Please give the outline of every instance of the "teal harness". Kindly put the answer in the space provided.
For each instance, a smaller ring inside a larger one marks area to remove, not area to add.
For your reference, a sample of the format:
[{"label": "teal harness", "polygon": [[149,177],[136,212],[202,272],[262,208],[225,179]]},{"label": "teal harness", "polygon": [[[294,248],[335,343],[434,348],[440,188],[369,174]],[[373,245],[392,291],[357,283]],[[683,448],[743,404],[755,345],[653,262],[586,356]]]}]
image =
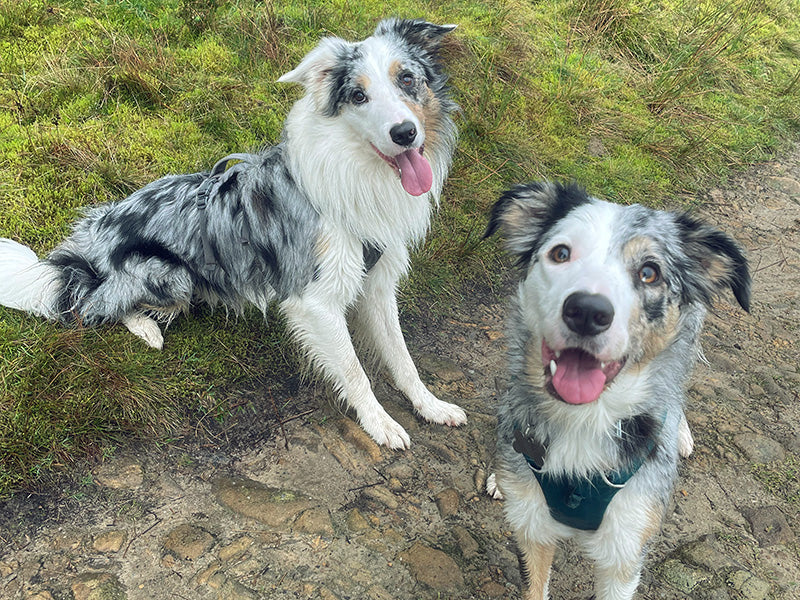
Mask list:
[{"label": "teal harness", "polygon": [[586,531],[594,531],[598,529],[610,502],[616,494],[638,470],[655,448],[655,438],[650,436],[646,448],[625,469],[598,473],[590,478],[559,475],[554,476],[542,470],[546,449],[540,442],[531,439],[515,428],[514,435],[513,449],[522,454],[538,482],[545,497],[551,516],[557,521],[574,528]]}]

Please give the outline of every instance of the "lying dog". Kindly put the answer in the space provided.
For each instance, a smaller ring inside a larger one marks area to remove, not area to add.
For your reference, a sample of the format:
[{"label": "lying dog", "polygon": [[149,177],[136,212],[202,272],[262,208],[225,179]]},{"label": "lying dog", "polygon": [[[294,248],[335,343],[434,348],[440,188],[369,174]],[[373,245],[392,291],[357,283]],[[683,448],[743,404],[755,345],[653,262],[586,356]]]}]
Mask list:
[{"label": "lying dog", "polygon": [[[169,321],[195,299],[224,304],[239,312],[248,302],[263,311],[275,300],[310,358],[356,414],[363,428],[379,443],[396,449],[410,446],[408,434],[378,403],[350,340],[347,319],[383,361],[397,385],[425,420],[456,426],[467,421],[463,409],[435,398],[422,383],[402,337],[395,294],[398,280],[409,268],[409,248],[423,240],[449,168],[457,136],[452,114],[456,108],[449,97],[439,55],[442,37],[454,28],[420,21],[390,19],[380,23],[372,36],[358,43],[328,37],[278,81],[300,83],[307,93],[290,110],[280,144],[258,155],[230,155],[208,172],[165,177],[142,188],[124,200],[92,208],[77,223],[71,236],[42,261],[28,248],[10,240],[0,240],[0,303],[65,323],[92,326],[120,322],[153,347],[161,348],[164,339],[156,320]],[[241,161],[226,170],[228,161]]]},{"label": "lying dog", "polygon": [[509,330],[511,384],[498,409],[497,469],[495,485],[505,500],[505,512],[517,538],[522,573],[528,583],[527,600],[547,599],[551,564],[558,539],[573,538],[596,566],[596,598],[606,600],[631,599],[639,582],[645,542],[658,531],[676,480],[678,454],[691,452],[691,438],[683,416],[684,389],[699,351],[698,339],[706,310],[716,295],[729,286],[742,308],[749,310],[750,278],[745,257],[732,238],[688,216],[653,210],[637,205],[623,207],[590,197],[581,188],[550,183],[534,183],[509,190],[494,206],[486,236],[500,228],[524,271],[512,311]]}]

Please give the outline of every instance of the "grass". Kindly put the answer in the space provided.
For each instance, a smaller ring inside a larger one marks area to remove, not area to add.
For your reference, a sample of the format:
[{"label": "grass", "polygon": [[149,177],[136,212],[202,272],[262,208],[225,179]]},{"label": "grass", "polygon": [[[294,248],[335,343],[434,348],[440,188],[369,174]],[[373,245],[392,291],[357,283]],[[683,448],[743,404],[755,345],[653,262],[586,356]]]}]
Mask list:
[{"label": "grass", "polygon": [[[562,0],[552,2],[462,1],[267,2],[207,0],[45,1],[6,0],[0,10],[0,235],[26,242],[42,255],[65,235],[81,206],[117,199],[164,173],[203,170],[228,152],[251,150],[278,140],[283,119],[300,90],[274,83],[326,34],[361,39],[386,15],[418,16],[460,26],[444,47],[454,93],[462,109],[458,119],[461,136],[452,172],[428,243],[415,254],[413,271],[403,290],[403,309],[408,317],[432,309],[445,314],[474,279],[492,284],[505,263],[495,241],[481,242],[488,209],[504,186],[535,178],[575,178],[594,192],[620,202],[672,206],[693,202],[692,194],[747,163],[770,156],[795,136],[800,125],[800,2],[796,0],[733,0],[726,2],[687,0]],[[236,320],[205,312],[172,324],[164,352],[150,352],[120,329],[66,331],[5,309],[0,313],[0,495],[34,484],[45,474],[62,470],[78,457],[100,456],[135,436],[161,440],[180,433],[192,415],[211,410],[227,414],[221,392],[252,378],[286,379],[299,368],[298,360],[285,354],[285,336],[278,318],[265,323],[257,316]]]}]

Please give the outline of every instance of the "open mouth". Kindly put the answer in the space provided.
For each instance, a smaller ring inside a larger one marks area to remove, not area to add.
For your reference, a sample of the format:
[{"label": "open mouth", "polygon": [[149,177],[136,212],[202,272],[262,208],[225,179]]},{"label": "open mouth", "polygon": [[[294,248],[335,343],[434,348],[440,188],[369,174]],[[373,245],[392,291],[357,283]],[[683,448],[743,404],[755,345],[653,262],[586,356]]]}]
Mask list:
[{"label": "open mouth", "polygon": [[431,189],[433,178],[432,170],[429,162],[423,155],[424,145],[418,148],[407,150],[393,157],[386,156],[373,145],[372,146],[376,153],[395,170],[405,191],[414,196],[419,196],[427,192]]},{"label": "open mouth", "polygon": [[624,366],[626,359],[602,362],[587,351],[577,348],[569,348],[554,352],[543,339],[542,344],[542,360],[545,371],[545,385],[549,392],[559,399],[569,404],[586,404],[596,401]]}]

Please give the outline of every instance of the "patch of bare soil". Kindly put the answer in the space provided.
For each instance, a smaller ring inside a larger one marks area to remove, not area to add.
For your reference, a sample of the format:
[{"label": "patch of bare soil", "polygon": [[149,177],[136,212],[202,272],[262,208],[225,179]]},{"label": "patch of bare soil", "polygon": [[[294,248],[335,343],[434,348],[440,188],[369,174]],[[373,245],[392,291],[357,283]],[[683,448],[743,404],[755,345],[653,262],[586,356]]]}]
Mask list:
[{"label": "patch of bare soil", "polygon": [[[90,477],[42,495],[19,495],[0,506],[0,597],[11,599],[141,599],[186,598],[353,599],[520,598],[520,578],[513,543],[502,516],[502,505],[482,493],[494,447],[494,405],[505,384],[504,301],[488,293],[469,293],[446,320],[406,322],[409,344],[426,381],[437,395],[467,409],[470,423],[457,430],[421,423],[395,390],[377,376],[376,391],[394,417],[410,431],[413,447],[407,452],[381,450],[315,386],[273,389],[282,408],[283,428],[275,421],[272,400],[262,389],[240,391],[244,411],[214,438],[184,442],[166,449],[130,448],[91,470]],[[754,272],[754,302],[749,316],[723,300],[709,318],[702,342],[708,362],[697,368],[690,391],[688,415],[697,442],[694,455],[683,462],[673,508],[648,555],[639,597],[644,599],[787,600],[800,597],[800,486],[800,418],[798,354],[800,339],[800,152],[800,148],[781,160],[758,165],[725,186],[709,191],[702,214],[746,245]],[[557,553],[551,589],[553,598],[590,598],[592,572],[569,544]]]}]

